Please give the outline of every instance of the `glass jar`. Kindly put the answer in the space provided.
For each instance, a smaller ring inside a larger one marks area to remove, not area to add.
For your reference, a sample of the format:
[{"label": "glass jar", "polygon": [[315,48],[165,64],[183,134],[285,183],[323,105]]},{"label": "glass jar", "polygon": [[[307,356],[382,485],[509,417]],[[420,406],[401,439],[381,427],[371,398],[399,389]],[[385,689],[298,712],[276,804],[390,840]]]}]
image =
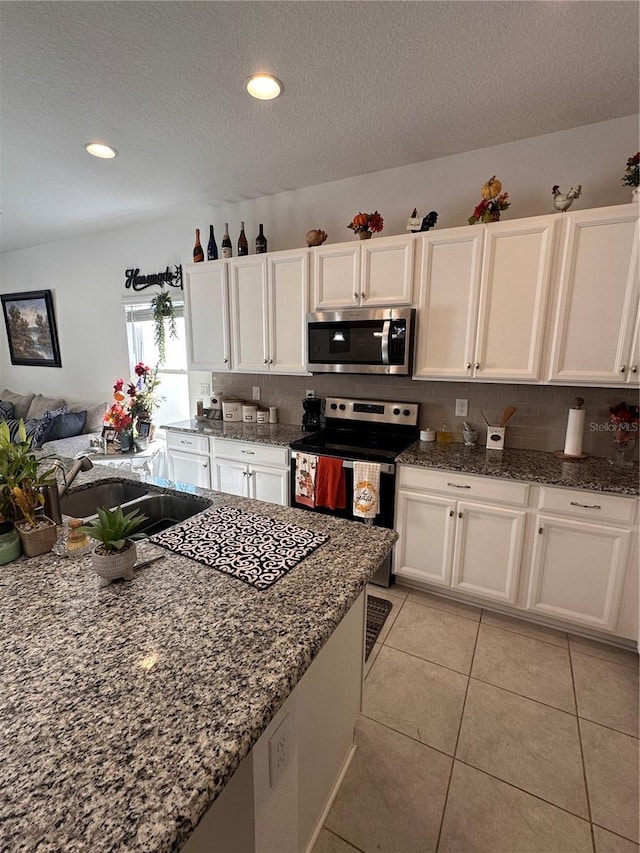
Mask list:
[{"label": "glass jar", "polygon": [[18,558],[22,552],[20,537],[12,524],[0,524],[0,565],[4,565]]},{"label": "glass jar", "polygon": [[438,443],[447,444],[452,441],[452,433],[450,428],[448,424],[443,423],[441,428],[442,429],[438,430],[436,439]]}]

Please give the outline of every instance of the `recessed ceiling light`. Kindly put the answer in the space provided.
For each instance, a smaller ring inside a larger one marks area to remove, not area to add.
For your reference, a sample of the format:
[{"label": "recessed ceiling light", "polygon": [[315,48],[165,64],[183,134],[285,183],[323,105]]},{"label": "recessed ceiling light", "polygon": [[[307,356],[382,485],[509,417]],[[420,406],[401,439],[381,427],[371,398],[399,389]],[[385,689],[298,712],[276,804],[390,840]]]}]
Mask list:
[{"label": "recessed ceiling light", "polygon": [[269,100],[277,98],[281,93],[283,86],[278,79],[271,75],[262,73],[258,73],[249,77],[246,82],[246,87],[249,94],[255,98],[263,100]]},{"label": "recessed ceiling light", "polygon": [[96,157],[104,159],[111,159],[117,156],[116,150],[110,146],[102,143],[93,142],[85,144],[85,148],[88,153]]}]

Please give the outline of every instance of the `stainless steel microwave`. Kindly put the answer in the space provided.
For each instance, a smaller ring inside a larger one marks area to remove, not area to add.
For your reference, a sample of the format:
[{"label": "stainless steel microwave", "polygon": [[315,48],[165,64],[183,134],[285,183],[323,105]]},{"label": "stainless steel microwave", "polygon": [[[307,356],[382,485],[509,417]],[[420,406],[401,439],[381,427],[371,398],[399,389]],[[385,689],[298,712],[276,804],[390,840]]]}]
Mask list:
[{"label": "stainless steel microwave", "polygon": [[307,369],[314,373],[334,372],[341,373],[372,373],[392,375],[410,375],[412,356],[415,308],[381,308],[377,309],[349,309],[333,312],[322,312],[307,314]]}]

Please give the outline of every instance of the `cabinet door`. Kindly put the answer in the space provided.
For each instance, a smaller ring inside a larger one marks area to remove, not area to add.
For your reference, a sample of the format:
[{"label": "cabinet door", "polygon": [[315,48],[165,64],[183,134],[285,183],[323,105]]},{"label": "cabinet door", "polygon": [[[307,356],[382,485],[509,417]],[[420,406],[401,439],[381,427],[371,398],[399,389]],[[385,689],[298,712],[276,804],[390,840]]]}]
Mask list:
[{"label": "cabinet door", "polygon": [[176,450],[168,450],[168,458],[169,478],[174,481],[194,485],[198,487],[211,489],[210,470],[210,456],[202,454],[192,454]]},{"label": "cabinet door", "polygon": [[458,502],[452,581],[452,587],[461,591],[507,603],[515,603],[526,515],[526,511],[509,510],[488,505]]},{"label": "cabinet door", "polygon": [[627,384],[632,385],[637,387],[640,383],[640,305],[635,309],[635,325],[630,352],[630,356],[628,362],[628,367],[626,371],[627,379]]},{"label": "cabinet door", "polygon": [[196,370],[227,371],[231,368],[229,338],[229,319],[226,262],[209,262],[185,268],[185,282],[184,286],[186,331],[187,336],[189,369]]},{"label": "cabinet door", "polygon": [[533,381],[540,379],[542,343],[553,256],[553,241],[557,219],[537,219],[514,223],[505,223],[488,226],[486,230],[474,364],[474,378]]},{"label": "cabinet door", "polygon": [[453,549],[453,534],[455,523],[455,503],[445,498],[440,498],[398,490],[397,519],[396,527],[399,533],[399,539],[394,552],[394,573],[399,577],[420,581],[425,581],[441,586],[450,586]]},{"label": "cabinet door", "polygon": [[249,496],[255,499],[287,506],[289,502],[289,470],[280,470],[262,466],[252,465],[249,469]]},{"label": "cabinet door", "polygon": [[233,260],[229,262],[229,279],[233,352],[233,366],[235,370],[243,372],[264,372],[268,371],[267,322],[267,259],[265,255],[254,258]]},{"label": "cabinet door", "polygon": [[361,306],[395,306],[412,304],[413,261],[415,238],[410,236],[391,238],[371,239],[361,244]]},{"label": "cabinet door", "polygon": [[570,521],[553,517],[538,516],[527,608],[568,621],[611,632],[615,629],[630,540],[630,532],[616,528]]},{"label": "cabinet door", "polygon": [[236,462],[214,458],[213,462],[212,481],[212,487],[214,490],[245,497],[249,496],[249,482],[248,466],[243,463]]},{"label": "cabinet door", "polygon": [[418,239],[417,248],[419,255],[419,289],[416,337],[416,355],[413,378],[458,378],[471,376],[480,281],[483,243],[485,228],[456,228],[445,232],[427,235]]},{"label": "cabinet door", "polygon": [[312,284],[313,293],[312,310],[316,311],[346,307],[350,308],[358,306],[360,301],[360,244],[341,244],[337,246],[319,247],[312,250],[313,267]]},{"label": "cabinet door", "polygon": [[609,384],[625,382],[629,368],[630,349],[638,308],[638,266],[639,230],[636,205],[567,215],[566,228],[559,282],[559,291],[552,343],[551,380],[564,383],[585,382]]},{"label": "cabinet door", "polygon": [[271,371],[282,373],[306,373],[306,314],[308,310],[308,272],[309,252],[278,253],[268,256],[269,314],[269,355]]}]

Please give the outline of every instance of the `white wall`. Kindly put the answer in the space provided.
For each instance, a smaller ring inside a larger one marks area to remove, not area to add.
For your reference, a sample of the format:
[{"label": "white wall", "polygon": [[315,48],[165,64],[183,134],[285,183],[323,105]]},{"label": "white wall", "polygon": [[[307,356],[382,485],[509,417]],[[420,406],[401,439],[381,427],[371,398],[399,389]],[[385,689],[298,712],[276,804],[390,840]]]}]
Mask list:
[{"label": "white wall", "polygon": [[331,244],[356,239],[347,226],[355,212],[378,209],[385,218],[384,236],[404,232],[407,218],[414,205],[422,215],[433,209],[439,212],[438,229],[463,225],[480,198],[480,186],[495,173],[512,197],[512,206],[502,217],[506,220],[552,212],[550,188],[556,183],[563,189],[580,182],[584,193],[572,208],[578,209],[628,203],[631,191],[620,184],[627,158],[639,149],[637,115],[403,167],[378,172],[218,208],[196,204],[187,214],[162,218],[156,216],[135,227],[111,229],[90,236],[2,254],[0,292],[52,289],[61,349],[62,369],[11,366],[4,328],[0,336],[0,386],[19,391],[36,390],[75,399],[109,399],[114,379],[128,372],[125,326],[121,304],[125,268],[137,265],[143,274],[162,270],[167,265],[190,262],[195,226],[202,228],[205,241],[209,223],[214,222],[219,243],[224,221],[229,221],[235,243],[241,219],[245,221],[251,244],[259,222],[264,222],[270,252],[303,246],[305,232],[312,227],[326,230]]}]

